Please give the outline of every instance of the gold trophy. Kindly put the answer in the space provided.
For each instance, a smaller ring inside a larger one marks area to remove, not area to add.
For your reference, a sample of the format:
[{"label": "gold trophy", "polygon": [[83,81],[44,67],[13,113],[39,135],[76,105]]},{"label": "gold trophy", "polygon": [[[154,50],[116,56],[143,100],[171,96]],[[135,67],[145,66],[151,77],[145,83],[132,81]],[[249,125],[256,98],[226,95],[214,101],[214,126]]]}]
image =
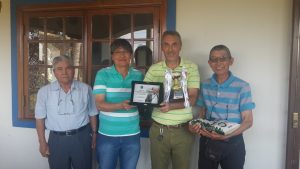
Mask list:
[{"label": "gold trophy", "polygon": [[168,69],[165,71],[165,75],[164,88],[165,92],[164,101],[167,102],[175,102],[184,101],[185,108],[186,107],[190,107],[188,99],[187,88],[186,69],[183,67],[181,72],[175,71],[174,72],[170,69]]}]

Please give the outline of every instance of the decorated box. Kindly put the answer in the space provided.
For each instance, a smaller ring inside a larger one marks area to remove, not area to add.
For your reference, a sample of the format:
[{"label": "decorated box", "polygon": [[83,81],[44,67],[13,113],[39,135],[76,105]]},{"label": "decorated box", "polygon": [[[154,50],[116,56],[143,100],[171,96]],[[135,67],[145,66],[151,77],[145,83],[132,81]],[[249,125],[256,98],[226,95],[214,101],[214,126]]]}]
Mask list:
[{"label": "decorated box", "polygon": [[219,120],[211,121],[204,119],[200,118],[198,119],[194,119],[190,121],[191,126],[192,125],[196,124],[200,124],[202,128],[206,130],[211,132],[214,131],[219,134],[226,135],[230,134],[231,133],[236,130],[236,129],[240,127],[240,124],[236,123],[229,122],[225,120]]}]

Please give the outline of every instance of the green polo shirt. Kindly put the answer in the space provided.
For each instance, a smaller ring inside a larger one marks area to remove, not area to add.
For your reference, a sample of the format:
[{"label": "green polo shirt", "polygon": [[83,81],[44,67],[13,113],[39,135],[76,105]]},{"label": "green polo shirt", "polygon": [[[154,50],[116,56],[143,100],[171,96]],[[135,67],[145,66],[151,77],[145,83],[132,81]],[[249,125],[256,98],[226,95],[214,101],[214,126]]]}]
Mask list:
[{"label": "green polo shirt", "polygon": [[[116,69],[114,66],[109,66],[111,67],[104,68],[97,72],[95,80],[93,92],[95,95],[100,94],[105,95],[105,101],[109,103],[118,103],[122,102],[126,100],[130,100],[131,92],[131,82],[135,80],[140,82],[143,78],[143,73],[130,67],[128,74],[124,79],[122,76]],[[98,132],[104,135],[109,136],[128,136],[137,134],[140,132],[139,123],[139,114],[137,108],[133,107],[132,109],[128,110],[116,110],[112,112],[108,112],[100,111],[99,116],[99,128]]]},{"label": "green polo shirt", "polygon": [[[158,122],[159,123],[167,125],[174,125],[187,122],[188,121],[192,119],[192,108],[190,107],[191,108],[186,108],[173,110],[166,112],[165,113],[160,111],[159,108],[154,108],[152,115],[152,119]],[[178,66],[174,69],[171,71],[177,72],[181,72],[183,67],[187,70],[187,84],[188,88],[195,88],[199,89],[200,79],[199,71],[198,70],[198,66],[190,61],[181,58],[181,61],[179,66]],[[151,66],[146,75],[144,81],[149,82],[164,82],[164,80],[165,70],[169,68],[167,66],[164,60],[160,62],[155,64]]]}]

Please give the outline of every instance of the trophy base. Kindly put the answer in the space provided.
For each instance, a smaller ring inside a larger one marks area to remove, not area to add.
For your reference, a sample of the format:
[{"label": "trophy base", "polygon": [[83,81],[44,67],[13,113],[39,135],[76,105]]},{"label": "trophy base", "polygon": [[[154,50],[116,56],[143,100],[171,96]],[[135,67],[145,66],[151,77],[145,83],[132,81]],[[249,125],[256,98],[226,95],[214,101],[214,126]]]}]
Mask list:
[{"label": "trophy base", "polygon": [[172,102],[170,103],[175,102],[184,102],[184,98],[183,94],[181,90],[172,90],[170,94],[169,102]]}]

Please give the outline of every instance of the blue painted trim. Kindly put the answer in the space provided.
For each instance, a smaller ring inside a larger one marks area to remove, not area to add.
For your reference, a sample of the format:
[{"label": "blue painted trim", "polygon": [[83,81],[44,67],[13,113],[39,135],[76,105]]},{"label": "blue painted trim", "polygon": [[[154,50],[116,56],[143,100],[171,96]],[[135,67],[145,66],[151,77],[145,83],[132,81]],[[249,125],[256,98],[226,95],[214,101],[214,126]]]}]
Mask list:
[{"label": "blue painted trim", "polygon": [[167,13],[167,30],[176,30],[176,0],[168,0]]},{"label": "blue painted trim", "polygon": [[18,4],[17,2],[16,4],[16,0],[11,0],[11,55],[12,53],[11,61],[12,75],[11,73],[12,87],[12,122],[13,126],[18,127],[26,127],[31,128],[35,127],[35,125],[34,121],[28,120],[19,120],[18,117],[18,111],[19,113],[18,104],[18,75],[17,56],[17,44],[16,17],[16,8]]},{"label": "blue painted trim", "polygon": [[[25,5],[35,4],[56,3],[78,2],[83,1],[81,0],[64,0],[63,2],[60,0],[12,0],[10,1],[11,9],[11,63],[11,67],[12,71],[11,75],[12,87],[12,124],[14,127],[18,127],[35,128],[35,122],[30,120],[19,120],[18,117],[18,111],[19,113],[18,104],[18,69],[17,60],[18,62],[17,55],[17,39],[16,14],[16,10],[18,6]],[[167,30],[175,30],[176,26],[176,0],[168,0],[167,9]],[[148,130],[142,130],[141,133],[142,137],[148,137],[148,134],[149,136]]]}]

